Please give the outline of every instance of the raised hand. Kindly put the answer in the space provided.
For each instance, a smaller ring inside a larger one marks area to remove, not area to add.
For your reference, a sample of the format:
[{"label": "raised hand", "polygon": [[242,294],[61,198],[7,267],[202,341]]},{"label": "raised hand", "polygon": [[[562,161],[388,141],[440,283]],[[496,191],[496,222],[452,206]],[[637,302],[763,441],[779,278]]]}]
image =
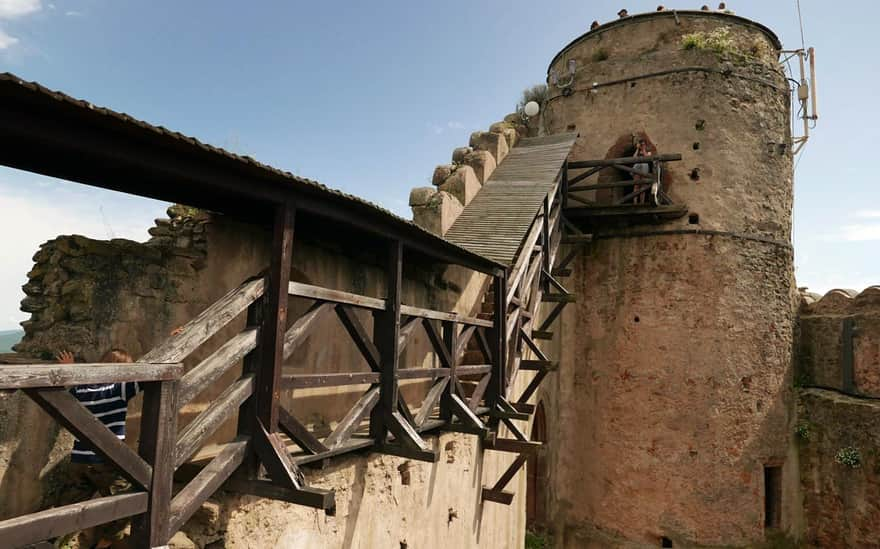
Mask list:
[{"label": "raised hand", "polygon": [[71,352],[67,351],[61,351],[56,353],[55,357],[58,362],[64,364],[73,364],[75,361],[74,356]]}]

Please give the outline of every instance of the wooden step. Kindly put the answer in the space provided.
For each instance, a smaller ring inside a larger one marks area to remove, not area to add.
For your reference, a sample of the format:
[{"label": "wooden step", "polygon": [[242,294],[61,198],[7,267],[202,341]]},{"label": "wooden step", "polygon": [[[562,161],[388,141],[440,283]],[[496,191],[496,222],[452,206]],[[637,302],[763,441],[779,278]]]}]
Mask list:
[{"label": "wooden step", "polygon": [[535,371],[543,370],[548,371],[555,371],[558,367],[559,363],[558,361],[542,360],[521,360],[519,366],[520,370]]},{"label": "wooden step", "polygon": [[482,499],[485,501],[490,501],[506,505],[511,505],[514,496],[514,493],[502,490],[492,490],[494,489],[484,487],[482,490]]},{"label": "wooden step", "polygon": [[531,335],[532,339],[549,340],[553,340],[553,332],[536,330],[532,330],[532,334]]}]

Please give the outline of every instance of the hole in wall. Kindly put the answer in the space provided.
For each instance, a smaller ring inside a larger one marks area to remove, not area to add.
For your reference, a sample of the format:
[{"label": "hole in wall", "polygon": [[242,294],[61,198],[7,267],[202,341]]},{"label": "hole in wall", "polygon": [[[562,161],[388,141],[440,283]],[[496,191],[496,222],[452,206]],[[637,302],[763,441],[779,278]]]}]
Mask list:
[{"label": "hole in wall", "polygon": [[705,120],[700,119],[696,121],[695,125],[695,129],[698,131],[703,131],[705,128]]},{"label": "hole in wall", "polygon": [[700,142],[694,142],[692,146],[693,150],[700,150],[701,145]]},{"label": "hole in wall", "polygon": [[673,544],[672,540],[667,537],[664,536],[660,538],[660,546],[666,548],[672,548]]},{"label": "hole in wall", "polygon": [[693,169],[692,169],[689,175],[690,179],[693,181],[699,181],[700,179],[700,170],[699,168],[695,168]]},{"label": "hole in wall", "polygon": [[411,462],[407,461],[398,466],[398,471],[400,475],[401,483],[403,485],[409,485],[411,481],[410,463]]},{"label": "hole in wall", "polygon": [[693,213],[688,215],[688,223],[691,224],[699,224],[699,214]]},{"label": "hole in wall", "polygon": [[630,88],[632,88],[636,87],[637,82],[630,82]]},{"label": "hole in wall", "polygon": [[641,322],[640,321],[640,318],[637,314],[634,318],[634,322],[637,323]]},{"label": "hole in wall", "polygon": [[576,129],[576,124],[569,124],[566,129],[568,130],[566,131],[575,131]]},{"label": "hole in wall", "polygon": [[782,476],[782,467],[779,465],[770,465],[764,467],[764,498],[765,508],[764,523],[765,529],[776,529],[780,528],[781,520]]},{"label": "hole in wall", "polygon": [[408,545],[407,542],[403,541],[402,540],[399,544],[399,549],[408,549]]}]

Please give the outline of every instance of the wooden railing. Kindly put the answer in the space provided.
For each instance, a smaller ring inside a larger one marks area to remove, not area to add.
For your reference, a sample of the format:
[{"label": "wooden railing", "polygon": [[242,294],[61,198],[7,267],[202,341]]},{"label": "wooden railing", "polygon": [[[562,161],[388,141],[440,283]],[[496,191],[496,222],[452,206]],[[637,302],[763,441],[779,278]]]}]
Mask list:
[{"label": "wooden railing", "polygon": [[[280,357],[268,374],[277,377],[276,390],[261,402],[258,388],[265,385],[265,332],[272,305],[266,293],[269,277],[254,278],[231,291],[134,364],[21,365],[0,367],[0,389],[23,391],[77,437],[88,443],[135,485],[136,492],[64,506],[0,522],[0,537],[6,546],[17,547],[133,515],[133,541],[137,547],[163,546],[211,494],[222,488],[335,511],[334,492],[307,486],[300,466],[368,446],[377,451],[427,461],[437,461],[439,455],[420,434],[438,428],[477,434],[490,441],[493,435],[483,419],[503,389],[489,383],[501,370],[497,321],[400,304],[400,249],[392,247],[392,265],[388,297],[381,299],[294,282],[285,285],[285,295],[312,301],[310,307],[276,338]],[[64,389],[71,385],[141,381],[146,389],[138,453],[130,449]],[[322,319],[335,316],[369,366],[370,372],[285,374],[275,365],[295,354],[307,337],[320,335],[315,330]],[[357,384],[370,386],[326,437],[308,430],[296,413],[281,406],[280,391],[307,387],[331,387]],[[172,493],[172,478],[228,420],[238,414],[238,437],[218,446],[209,462],[176,493]],[[242,372],[199,415],[178,432],[178,411],[243,361]],[[424,330],[439,368],[400,368],[399,358],[419,328]],[[184,374],[181,362],[247,310],[247,325]],[[416,410],[412,410],[399,390],[399,380],[422,380],[431,383],[426,395]],[[485,364],[459,365],[471,339],[481,351]],[[359,309],[373,314],[373,334],[369,335],[358,314]],[[479,380],[468,395],[462,384],[462,377]],[[355,434],[367,421],[369,434]],[[260,463],[268,475],[260,476]]]},{"label": "wooden railing", "polygon": [[[582,161],[569,161],[566,166],[567,170],[564,193],[564,199],[567,207],[569,201],[578,203],[585,206],[620,206],[629,204],[653,206],[672,205],[672,200],[663,187],[663,167],[666,162],[681,160],[681,154],[666,154],[641,157],[628,157]],[[613,169],[630,177],[627,179],[586,184],[585,180],[607,169]],[[625,189],[623,193],[608,200],[591,200],[584,197],[582,193],[590,191],[610,190]],[[647,173],[634,167],[641,164],[651,167]]]}]

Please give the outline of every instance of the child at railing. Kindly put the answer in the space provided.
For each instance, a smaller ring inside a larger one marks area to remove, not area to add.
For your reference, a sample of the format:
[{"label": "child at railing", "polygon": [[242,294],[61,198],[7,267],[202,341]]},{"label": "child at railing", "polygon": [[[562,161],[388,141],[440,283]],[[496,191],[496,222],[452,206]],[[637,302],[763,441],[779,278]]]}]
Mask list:
[{"label": "child at railing", "polygon": [[[60,491],[59,506],[84,501],[97,495],[104,497],[123,493],[131,489],[130,482],[120,475],[114,465],[105,462],[86,442],[76,439],[72,451],[69,472]],[[70,389],[71,394],[121,440],[125,440],[125,426],[128,402],[140,391],[140,385],[136,382],[76,386]],[[123,539],[130,519],[121,519],[96,528],[94,536],[98,541],[77,545],[88,547],[106,548]],[[132,363],[132,357],[123,349],[112,349],[103,356],[101,363]],[[91,537],[80,531],[55,540],[56,547],[70,547],[78,537]],[[62,364],[74,364],[74,357],[70,352],[62,351],[55,356]]]},{"label": "child at railing", "polygon": [[[635,163],[632,167],[635,172],[632,178],[641,182],[634,184],[633,192],[640,192],[633,197],[633,204],[642,204],[647,202],[645,191],[651,186],[643,183],[644,180],[650,177],[650,164],[646,163]],[[640,139],[637,144],[636,150],[633,156],[640,157],[646,157],[652,154],[648,149],[645,139]]]}]

